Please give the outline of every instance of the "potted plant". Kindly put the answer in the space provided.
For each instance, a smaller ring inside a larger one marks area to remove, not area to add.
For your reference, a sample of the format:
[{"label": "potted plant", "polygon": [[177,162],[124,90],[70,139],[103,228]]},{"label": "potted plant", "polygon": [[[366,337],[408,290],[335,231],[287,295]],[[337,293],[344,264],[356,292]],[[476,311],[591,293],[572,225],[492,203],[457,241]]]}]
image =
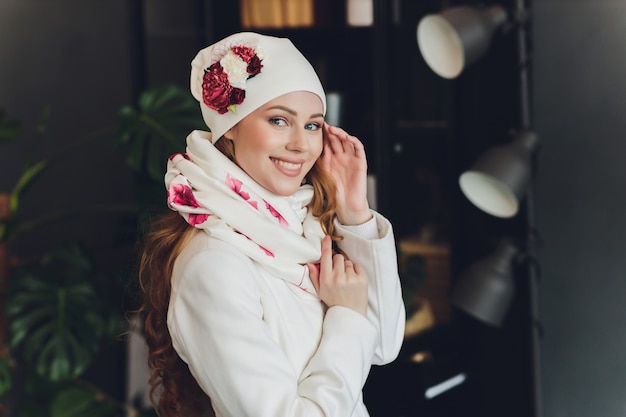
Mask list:
[{"label": "potted plant", "polygon": [[[35,181],[43,180],[41,174],[55,161],[63,158],[63,151],[55,157],[34,161],[34,149],[27,158],[24,170],[12,190],[0,194],[0,278],[4,286],[2,307],[6,318],[0,331],[4,348],[0,348],[0,417],[73,417],[156,416],[152,408],[142,409],[112,396],[84,376],[103,349],[110,344],[122,341],[129,328],[126,312],[133,307],[133,300],[125,301],[122,307],[120,300],[132,297],[128,289],[134,288],[136,278],[131,270],[123,278],[107,276],[80,242],[70,242],[53,247],[38,260],[26,263],[11,261],[11,243],[22,232],[51,221],[62,221],[68,217],[96,211],[122,211],[134,213],[137,219],[137,238],[141,233],[142,219],[163,208],[165,193],[162,183],[164,162],[169,154],[183,150],[185,136],[192,129],[202,126],[196,101],[189,94],[178,87],[169,85],[149,89],[142,93],[136,107],[126,106],[119,111],[119,127],[102,131],[97,137],[110,136],[120,151],[125,153],[128,164],[140,185],[137,201],[94,207],[87,206],[68,212],[48,214],[39,219],[21,219],[20,214],[21,198]],[[5,142],[14,140],[20,135],[20,123],[6,119],[4,112],[0,112],[0,141]],[[35,150],[42,136],[48,112],[44,110],[32,145]],[[73,143],[76,147],[95,138],[94,134]],[[135,254],[132,246],[124,249],[130,258]]]}]

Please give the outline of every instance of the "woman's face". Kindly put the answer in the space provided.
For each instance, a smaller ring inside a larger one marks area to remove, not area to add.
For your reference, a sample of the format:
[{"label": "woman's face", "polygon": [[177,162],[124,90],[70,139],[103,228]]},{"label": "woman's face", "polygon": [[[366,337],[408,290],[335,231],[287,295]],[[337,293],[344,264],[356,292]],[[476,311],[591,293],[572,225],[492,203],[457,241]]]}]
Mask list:
[{"label": "woman's face", "polygon": [[234,160],[245,172],[266,189],[275,194],[285,196],[292,195],[297,191],[306,175],[320,156],[323,148],[323,107],[320,98],[314,93],[299,91],[283,95],[267,103],[247,116],[225,134],[223,138],[234,142]]}]

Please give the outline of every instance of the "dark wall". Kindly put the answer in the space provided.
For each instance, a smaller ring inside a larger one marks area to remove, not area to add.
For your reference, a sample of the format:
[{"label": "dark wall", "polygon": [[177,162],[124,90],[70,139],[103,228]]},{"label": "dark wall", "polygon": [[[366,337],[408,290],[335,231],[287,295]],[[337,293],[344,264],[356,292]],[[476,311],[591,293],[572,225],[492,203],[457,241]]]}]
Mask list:
[{"label": "dark wall", "polygon": [[626,3],[620,0],[534,0],[534,106],[535,124],[542,141],[537,182],[537,223],[545,243],[539,254],[543,273],[540,284],[540,306],[545,335],[542,342],[542,365],[544,413],[546,417],[568,417],[623,416],[626,409],[626,309],[623,304],[626,293],[626,166],[626,119],[623,115],[626,108]]},{"label": "dark wall", "polygon": [[[8,118],[22,121],[23,132],[15,143],[0,145],[0,193],[12,191],[30,153],[38,117],[46,106],[51,112],[33,162],[51,157],[70,144],[91,137],[87,143],[63,154],[25,193],[17,217],[26,222],[51,214],[76,210],[80,213],[56,222],[48,223],[21,234],[11,245],[11,254],[21,262],[29,262],[65,242],[80,242],[99,265],[109,272],[112,281],[123,267],[119,263],[110,261],[117,258],[113,243],[121,238],[126,212],[97,210],[95,214],[86,214],[87,207],[115,204],[134,206],[134,177],[124,161],[124,155],[113,146],[118,110],[124,105],[132,103],[132,64],[129,2],[125,0],[59,0],[51,1],[29,0],[1,0],[0,5],[0,106]],[[103,350],[85,376],[116,398],[124,398],[124,363],[125,353],[121,344],[115,344]],[[126,237],[132,245],[134,228],[132,222]]]},{"label": "dark wall", "polygon": [[[131,103],[131,55],[129,37],[129,2],[122,0],[61,0],[49,1],[27,0],[1,0],[0,8],[0,108],[4,109],[8,118],[22,120],[23,130],[18,142],[0,145],[0,192],[9,192],[17,180],[29,152],[39,114],[48,105],[51,115],[35,159],[50,157],[71,143],[99,131],[89,143],[66,154],[38,180],[25,195],[20,210],[21,218],[29,220],[54,212],[96,204],[134,202],[132,176],[126,166],[121,153],[114,150],[113,139],[117,121],[117,112],[121,106]],[[63,241],[79,239],[90,246],[109,247],[120,216],[108,215],[79,216],[42,227],[21,236],[14,247],[24,257],[32,256]]]}]

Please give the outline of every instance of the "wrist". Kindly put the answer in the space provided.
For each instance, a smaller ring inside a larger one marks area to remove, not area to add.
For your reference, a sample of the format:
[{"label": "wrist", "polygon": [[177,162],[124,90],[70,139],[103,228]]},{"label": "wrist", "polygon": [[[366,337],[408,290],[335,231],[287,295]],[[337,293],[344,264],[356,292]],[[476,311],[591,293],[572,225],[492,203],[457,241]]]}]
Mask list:
[{"label": "wrist", "polygon": [[339,222],[343,225],[348,226],[354,226],[363,224],[367,222],[372,219],[373,215],[369,209],[370,208],[366,208],[368,209],[357,212],[347,213],[337,213],[337,218]]}]

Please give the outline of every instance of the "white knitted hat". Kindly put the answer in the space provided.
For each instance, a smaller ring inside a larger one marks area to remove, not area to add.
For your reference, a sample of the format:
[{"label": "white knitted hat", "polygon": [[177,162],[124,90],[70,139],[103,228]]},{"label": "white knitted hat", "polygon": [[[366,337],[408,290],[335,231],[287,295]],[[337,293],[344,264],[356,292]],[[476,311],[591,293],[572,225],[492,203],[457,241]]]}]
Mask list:
[{"label": "white knitted hat", "polygon": [[250,32],[242,32],[230,36],[200,51],[191,63],[192,68],[190,80],[191,93],[199,102],[204,120],[212,133],[213,144],[226,132],[249,114],[266,103],[286,93],[297,91],[308,91],[320,96],[325,114],[326,108],[325,93],[318,77],[312,66],[289,39],[273,37]]}]

